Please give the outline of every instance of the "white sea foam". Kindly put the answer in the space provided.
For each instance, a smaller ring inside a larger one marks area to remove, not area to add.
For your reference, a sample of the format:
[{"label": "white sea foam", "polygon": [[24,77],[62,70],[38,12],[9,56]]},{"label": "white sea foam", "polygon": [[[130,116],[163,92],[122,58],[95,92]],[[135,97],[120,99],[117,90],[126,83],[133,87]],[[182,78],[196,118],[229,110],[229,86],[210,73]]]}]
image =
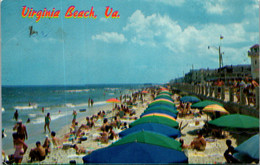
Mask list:
[{"label": "white sea foam", "polygon": [[39,106],[36,104],[29,106],[15,106],[14,109],[21,110],[28,110],[35,109]]},{"label": "white sea foam", "polygon": [[97,101],[99,102],[94,102],[94,105],[102,105],[109,104],[105,101]]},{"label": "white sea foam", "polygon": [[[88,105],[88,103],[83,103],[79,104],[74,104],[76,105],[72,104],[73,106],[71,107],[87,107]],[[98,102],[94,102],[94,106],[97,105],[102,105],[109,104],[105,101],[96,101]]]},{"label": "white sea foam", "polygon": [[65,92],[72,93],[86,92],[90,91],[88,90],[90,89],[79,89],[75,90],[65,90]]},{"label": "white sea foam", "polygon": [[[40,116],[42,117],[38,117],[36,118],[31,120],[31,123],[36,124],[41,124],[45,122],[45,116]],[[51,120],[55,120],[64,116],[68,115],[68,113],[59,113],[57,114],[51,114]]]},{"label": "white sea foam", "polygon": [[28,114],[29,117],[36,117],[36,114]]},{"label": "white sea foam", "polygon": [[64,106],[69,107],[75,107],[75,105],[71,103],[68,103]]}]

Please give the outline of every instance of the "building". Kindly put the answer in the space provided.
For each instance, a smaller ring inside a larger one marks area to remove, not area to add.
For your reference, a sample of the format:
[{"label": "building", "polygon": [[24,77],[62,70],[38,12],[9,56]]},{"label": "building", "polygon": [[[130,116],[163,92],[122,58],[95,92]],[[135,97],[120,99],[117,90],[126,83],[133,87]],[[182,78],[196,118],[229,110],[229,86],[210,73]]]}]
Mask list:
[{"label": "building", "polygon": [[[193,83],[197,84],[198,83],[202,83],[202,84],[208,81],[216,81],[217,79],[221,79],[224,81],[225,81],[242,78],[243,79],[245,79],[245,77],[251,77],[251,67],[248,63],[248,65],[238,65],[232,66],[234,65],[229,65],[222,67],[218,69],[206,69],[190,70],[190,72],[186,73],[183,79],[178,78],[180,79],[177,80],[182,80],[186,83]],[[176,79],[175,82],[177,81]]]},{"label": "building", "polygon": [[251,59],[251,74],[253,78],[254,79],[260,80],[259,79],[259,44],[256,44],[252,46],[248,52],[248,55]]}]

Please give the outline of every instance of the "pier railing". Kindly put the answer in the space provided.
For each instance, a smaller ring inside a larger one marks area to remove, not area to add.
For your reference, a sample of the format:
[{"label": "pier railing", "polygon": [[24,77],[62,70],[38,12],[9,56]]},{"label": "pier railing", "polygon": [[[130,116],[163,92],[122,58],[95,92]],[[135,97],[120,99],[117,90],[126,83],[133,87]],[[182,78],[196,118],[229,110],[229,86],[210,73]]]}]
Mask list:
[{"label": "pier railing", "polygon": [[240,89],[227,86],[220,86],[222,87],[214,86],[203,85],[181,84],[173,84],[172,87],[188,93],[191,94],[196,95],[201,98],[206,99],[208,99],[218,101],[222,103],[227,106],[227,108],[234,112],[248,114],[254,116],[259,116],[259,87],[254,88],[254,93],[253,95],[249,95],[244,92],[244,88],[240,86]]}]

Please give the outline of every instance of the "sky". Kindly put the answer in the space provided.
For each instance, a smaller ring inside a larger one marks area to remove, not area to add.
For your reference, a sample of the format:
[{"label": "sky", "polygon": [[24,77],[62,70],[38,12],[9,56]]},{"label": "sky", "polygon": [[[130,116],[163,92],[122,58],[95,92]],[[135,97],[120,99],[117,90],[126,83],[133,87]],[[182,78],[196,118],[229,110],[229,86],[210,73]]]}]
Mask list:
[{"label": "sky", "polygon": [[[205,68],[214,69],[219,67],[218,52],[214,47],[221,45],[221,49],[224,53],[223,58],[224,65],[250,64],[250,58],[246,55],[249,48],[255,44],[259,43],[259,0],[253,0],[146,0],[47,0],[2,0],[1,5],[1,57],[2,85],[66,85],[99,84],[152,83],[165,83],[190,71],[192,67],[196,69]],[[36,17],[22,16],[23,5],[37,11],[46,9],[60,11],[59,18],[42,18],[36,23]],[[75,10],[89,10],[93,7],[96,18],[65,18],[65,14],[70,6],[75,6]],[[112,8],[114,13],[118,12],[119,18],[105,17],[106,7]],[[37,32],[30,36],[30,26]],[[224,37],[221,41],[220,36]]]}]

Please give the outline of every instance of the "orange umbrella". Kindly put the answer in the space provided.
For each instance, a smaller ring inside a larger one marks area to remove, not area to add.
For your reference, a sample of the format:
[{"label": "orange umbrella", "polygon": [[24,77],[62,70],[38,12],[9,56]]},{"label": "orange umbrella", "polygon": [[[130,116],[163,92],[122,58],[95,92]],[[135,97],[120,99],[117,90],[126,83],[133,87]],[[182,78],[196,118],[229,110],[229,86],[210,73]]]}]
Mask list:
[{"label": "orange umbrella", "polygon": [[142,116],[142,117],[153,116],[159,116],[168,118],[175,121],[177,120],[173,117],[169,115],[161,113],[150,113],[152,114],[147,114]]},{"label": "orange umbrella", "polygon": [[144,91],[141,92],[143,93],[149,93],[149,92],[144,90]]},{"label": "orange umbrella", "polygon": [[105,101],[108,103],[120,103],[121,101],[115,98],[112,98]]},{"label": "orange umbrella", "polygon": [[167,88],[161,87],[160,90],[163,91],[169,91]]}]

